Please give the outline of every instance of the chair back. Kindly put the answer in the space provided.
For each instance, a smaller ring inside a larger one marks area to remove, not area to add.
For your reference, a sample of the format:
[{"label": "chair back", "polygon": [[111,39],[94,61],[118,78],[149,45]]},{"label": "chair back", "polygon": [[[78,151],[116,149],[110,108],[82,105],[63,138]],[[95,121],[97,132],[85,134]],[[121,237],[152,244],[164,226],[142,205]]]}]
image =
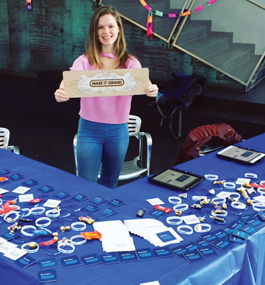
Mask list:
[{"label": "chair back", "polygon": [[141,126],[141,121],[140,117],[133,115],[129,115],[129,119],[128,123],[129,133],[130,136],[137,136],[139,134]]},{"label": "chair back", "polygon": [[8,129],[4,128],[1,128],[0,126],[0,148],[2,148],[7,149],[8,147],[10,135],[10,131]]}]

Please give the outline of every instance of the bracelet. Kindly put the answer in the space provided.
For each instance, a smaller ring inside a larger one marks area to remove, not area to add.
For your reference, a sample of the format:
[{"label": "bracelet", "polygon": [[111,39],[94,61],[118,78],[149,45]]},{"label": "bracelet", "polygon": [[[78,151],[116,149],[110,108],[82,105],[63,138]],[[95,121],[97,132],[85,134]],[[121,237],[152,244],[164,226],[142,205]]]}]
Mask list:
[{"label": "bracelet", "polygon": [[223,184],[224,188],[229,189],[235,189],[236,188],[236,184],[233,182],[226,182]]},{"label": "bracelet", "polygon": [[[177,231],[182,234],[189,235],[193,234],[193,228],[191,226],[185,225],[181,225],[177,227]],[[190,231],[182,230],[185,229],[189,230]]]},{"label": "bracelet", "polygon": [[[57,248],[58,251],[65,254],[69,254],[73,253],[75,249],[75,245],[71,243],[67,242],[60,242],[62,243],[58,243]],[[71,250],[67,250],[62,248],[63,247],[68,247],[66,246],[71,247]]]},{"label": "bracelet", "polygon": [[195,201],[200,201],[204,199],[207,199],[207,196],[192,196],[192,200]]},{"label": "bracelet", "polygon": [[254,173],[245,173],[245,178],[258,178],[258,175]]},{"label": "bracelet", "polygon": [[260,187],[261,188],[257,188],[257,190],[262,196],[265,195],[265,189]]},{"label": "bracelet", "polygon": [[232,207],[236,209],[241,209],[242,210],[246,208],[246,205],[244,203],[237,201],[233,201],[231,204]]},{"label": "bracelet", "polygon": [[207,232],[211,230],[211,225],[209,224],[198,224],[194,226],[194,230],[199,233]]},{"label": "bracelet", "polygon": [[60,210],[55,209],[51,209],[51,210],[46,211],[46,213],[45,213],[47,217],[54,218],[61,216],[60,215]]},{"label": "bracelet", "polygon": [[168,199],[169,203],[174,204],[181,204],[182,203],[182,199],[176,196],[170,196]]},{"label": "bracelet", "polygon": [[[70,238],[71,243],[75,245],[79,245],[83,244],[87,242],[87,238],[86,240],[82,235],[75,235]],[[75,242],[74,240],[77,239],[82,239],[81,241]]]},{"label": "bracelet", "polygon": [[[35,234],[36,228],[35,226],[29,225],[25,225],[27,226],[23,226],[21,229],[21,233],[26,236],[33,236]],[[26,228],[27,229],[32,229],[35,231],[32,233],[25,232]]]},{"label": "bracelet", "polygon": [[212,210],[211,213],[212,216],[217,216],[221,217],[219,216],[223,217],[227,216],[228,212],[225,210],[221,210],[221,212],[220,213],[216,212],[214,211],[216,210]]},{"label": "bracelet", "polygon": [[23,213],[22,216],[23,217],[29,216],[31,213],[31,209],[27,208],[22,208],[21,210],[22,212],[27,211],[29,212],[26,214]]},{"label": "bracelet", "polygon": [[255,203],[252,205],[253,209],[254,210],[260,212],[265,211],[265,203]]},{"label": "bracelet", "polygon": [[175,212],[177,210],[183,212],[187,210],[188,210],[189,206],[188,204],[178,204],[174,206],[173,209]]},{"label": "bracelet", "polygon": [[208,174],[204,175],[204,176],[206,180],[212,180],[210,181],[217,180],[218,179],[218,175],[212,174]]},{"label": "bracelet", "polygon": [[[230,200],[237,201],[240,199],[241,195],[241,194],[236,192],[232,192],[228,195],[230,196],[228,197]],[[231,197],[235,195],[237,197]]]},{"label": "bracelet", "polygon": [[217,204],[222,204],[226,203],[226,198],[220,197],[214,197],[211,201],[212,204],[216,203]]},{"label": "bracelet", "polygon": [[[166,221],[168,224],[173,225],[178,225],[182,223],[183,221],[183,219],[179,217],[168,217]],[[174,221],[177,220],[179,221]]]},{"label": "bracelet", "polygon": [[35,207],[30,210],[30,214],[35,215],[40,215],[44,213],[45,212],[45,208],[43,207]]},{"label": "bracelet", "polygon": [[[37,243],[33,242],[27,242],[29,243],[24,243],[21,247],[21,249],[27,252],[28,253],[34,253],[38,252],[39,248],[39,245]],[[32,249],[27,249],[26,247],[32,248],[33,244],[34,246],[34,248]]]},{"label": "bracelet", "polygon": [[259,184],[263,187],[265,187],[265,180],[262,180],[262,182],[261,180]]},{"label": "bracelet", "polygon": [[[51,219],[48,217],[42,217],[38,218],[35,222],[35,225],[38,227],[44,228],[48,227],[51,223]],[[46,221],[46,223],[40,223],[42,224],[38,223],[41,221]]]},{"label": "bracelet", "polygon": [[[19,212],[15,211],[12,211],[4,215],[4,221],[8,223],[12,223],[18,220],[19,216]],[[15,217],[12,219],[8,217],[11,215],[14,214],[15,214]]]},{"label": "bracelet", "polygon": [[[71,224],[71,229],[75,231],[84,231],[86,228],[86,223],[82,222],[76,222]],[[80,227],[75,227],[77,226],[82,226]]]}]

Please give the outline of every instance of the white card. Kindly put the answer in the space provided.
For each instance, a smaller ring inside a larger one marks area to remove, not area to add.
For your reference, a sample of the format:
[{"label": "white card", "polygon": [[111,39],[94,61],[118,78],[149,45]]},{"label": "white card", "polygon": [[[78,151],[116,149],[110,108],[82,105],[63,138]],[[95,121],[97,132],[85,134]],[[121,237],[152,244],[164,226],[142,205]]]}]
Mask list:
[{"label": "white card", "polygon": [[194,215],[183,216],[182,218],[187,225],[193,224],[197,224],[201,222],[200,221],[197,217],[197,216],[193,214]]},{"label": "white card", "polygon": [[61,202],[60,200],[48,199],[43,206],[46,207],[54,208],[58,206]]},{"label": "white card", "polygon": [[0,188],[0,194],[3,194],[9,192],[9,191],[2,188]]},{"label": "white card", "polygon": [[21,195],[17,196],[19,197],[19,202],[28,202],[33,199],[34,199],[34,198],[33,194],[28,194],[24,195]]},{"label": "white card", "polygon": [[18,187],[12,191],[12,192],[20,194],[23,194],[30,190],[31,188],[26,187],[22,186],[20,186]]},{"label": "white card", "polygon": [[260,202],[264,202],[265,200],[265,196],[259,195],[261,196],[254,197],[253,199]]},{"label": "white card", "polygon": [[7,240],[1,237],[0,238],[0,245],[5,242],[7,242]]},{"label": "white card", "polygon": [[27,254],[27,252],[19,248],[13,248],[13,249],[5,253],[4,256],[13,260],[17,260],[18,259],[26,254]]},{"label": "white card", "polygon": [[16,246],[17,248],[17,245],[13,243],[7,241],[3,243],[0,245],[0,252],[5,254],[6,253],[11,250],[15,248]]},{"label": "white card", "polygon": [[147,202],[154,206],[157,205],[161,205],[165,203],[160,199],[158,198],[153,198],[151,199],[146,199]]},{"label": "white card", "polygon": [[244,185],[242,184],[246,183],[250,183],[251,179],[243,178],[238,178],[236,182],[236,184]]},{"label": "white card", "polygon": [[152,281],[154,282],[140,283],[140,285],[159,285],[161,284],[157,281]]},{"label": "white card", "polygon": [[231,194],[231,192],[222,191],[216,195],[217,197],[222,198],[228,198]]}]

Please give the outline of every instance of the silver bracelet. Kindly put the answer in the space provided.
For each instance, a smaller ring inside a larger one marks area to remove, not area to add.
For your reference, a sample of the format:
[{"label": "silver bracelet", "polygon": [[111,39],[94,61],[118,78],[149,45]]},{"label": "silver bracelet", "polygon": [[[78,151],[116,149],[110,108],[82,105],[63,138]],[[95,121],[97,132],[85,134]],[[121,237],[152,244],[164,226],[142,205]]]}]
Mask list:
[{"label": "silver bracelet", "polygon": [[[182,234],[189,235],[193,234],[193,228],[191,226],[185,225],[181,225],[177,227],[177,231]],[[190,231],[182,230],[185,229],[189,230]]]},{"label": "silver bracelet", "polygon": [[[35,224],[37,227],[44,228],[48,227],[51,223],[51,219],[48,217],[42,217],[38,218],[35,222]],[[38,223],[41,221],[46,221],[46,223]]]},{"label": "silver bracelet", "polygon": [[211,226],[210,224],[206,224],[202,223],[204,224],[198,224],[194,226],[194,230],[199,233],[207,232],[211,230]]},{"label": "silver bracelet", "polygon": [[[28,253],[34,253],[38,252],[39,248],[39,245],[37,243],[33,242],[27,242],[29,243],[24,243],[21,247],[21,249],[27,252]],[[30,247],[31,243],[32,244],[36,245],[36,248],[32,249],[28,249],[25,247]]]},{"label": "silver bracelet", "polygon": [[[71,229],[75,231],[84,231],[86,228],[86,223],[82,222],[75,222],[71,224]],[[82,226],[80,227],[75,227],[77,226]]]},{"label": "silver bracelet", "polygon": [[[72,244],[77,245],[81,245],[87,242],[87,238],[86,240],[82,235],[75,235],[71,237],[70,240]],[[73,241],[76,239],[83,239],[80,241]]]},{"label": "silver bracelet", "polygon": [[181,204],[182,203],[182,199],[180,197],[174,196],[170,196],[168,199],[169,203],[174,204]]},{"label": "silver bracelet", "polygon": [[182,223],[183,221],[183,219],[179,217],[177,217],[171,216],[173,217],[168,217],[166,221],[168,224],[173,225],[178,225]]}]

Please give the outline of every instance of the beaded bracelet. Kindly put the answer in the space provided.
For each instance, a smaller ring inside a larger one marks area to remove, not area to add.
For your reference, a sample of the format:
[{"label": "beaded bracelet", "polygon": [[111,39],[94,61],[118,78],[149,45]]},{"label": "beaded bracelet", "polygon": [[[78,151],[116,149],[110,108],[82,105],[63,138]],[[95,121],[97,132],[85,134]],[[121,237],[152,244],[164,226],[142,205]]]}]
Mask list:
[{"label": "beaded bracelet", "polygon": [[174,204],[181,204],[182,203],[182,199],[176,196],[170,196],[168,199],[169,203]]},{"label": "beaded bracelet", "polygon": [[[182,234],[189,235],[193,234],[193,228],[191,226],[185,225],[181,225],[177,227],[177,231]],[[182,230],[185,229],[189,230],[190,231]]]},{"label": "beaded bracelet", "polygon": [[[71,224],[71,229],[75,231],[84,231],[86,228],[86,224],[83,222],[75,222]],[[80,227],[75,227],[77,226],[82,226]]]},{"label": "beaded bracelet", "polygon": [[194,226],[194,230],[199,233],[207,232],[211,230],[211,225],[209,224],[198,224]]},{"label": "beaded bracelet", "polygon": [[[51,219],[48,217],[42,217],[38,218],[35,222],[35,225],[38,227],[44,228],[48,227],[51,223]],[[38,223],[41,221],[46,221],[46,223],[40,223],[42,224]]]},{"label": "beaded bracelet", "polygon": [[[79,245],[83,244],[87,242],[87,238],[86,240],[82,235],[75,235],[70,238],[71,243],[75,245]],[[83,240],[76,242],[78,241],[73,241],[76,239],[81,239]]]},{"label": "beaded bracelet", "polygon": [[179,217],[175,217],[171,216],[173,217],[168,217],[166,221],[167,221],[168,224],[173,225],[178,225],[182,223],[183,221],[183,219]]}]

